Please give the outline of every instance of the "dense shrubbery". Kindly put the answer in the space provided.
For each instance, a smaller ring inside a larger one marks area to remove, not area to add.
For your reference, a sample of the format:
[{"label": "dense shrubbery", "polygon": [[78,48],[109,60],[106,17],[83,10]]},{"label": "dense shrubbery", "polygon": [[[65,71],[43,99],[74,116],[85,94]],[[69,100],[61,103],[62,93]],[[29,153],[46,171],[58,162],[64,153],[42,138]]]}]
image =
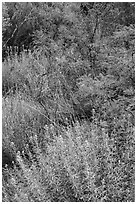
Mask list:
[{"label": "dense shrubbery", "polygon": [[[117,155],[116,146],[114,139],[110,139],[104,129],[99,129],[99,127],[92,124],[90,125],[86,122],[81,125],[77,123],[74,128],[68,128],[68,130],[63,131],[57,136],[53,135],[54,127],[45,131],[44,140],[42,141],[45,152],[44,154],[39,146],[38,147],[37,135],[34,136],[33,147],[38,158],[35,160],[31,158],[32,163],[31,167],[25,162],[25,158],[18,153],[17,158],[21,169],[14,168],[9,170],[5,169],[3,173],[8,181],[3,180],[3,201],[15,201],[13,202],[21,201],[34,202],[38,201],[63,202],[94,202],[105,201],[110,202],[113,200],[114,202],[121,201],[133,201],[134,193],[134,138],[132,130],[129,126],[129,130],[127,141],[123,142],[123,146],[127,149],[123,152],[122,159],[119,159]],[[54,136],[54,141],[51,137]],[[128,145],[125,144],[128,140]]]},{"label": "dense shrubbery", "polygon": [[135,101],[135,93],[134,24],[134,3],[128,3],[39,3],[20,3],[3,3],[3,45],[2,90],[3,97],[2,101],[3,117],[2,132],[3,130],[2,149],[3,175],[3,201],[24,201],[78,202],[92,202],[103,201],[112,202],[134,201],[134,167],[135,157],[134,153]]}]

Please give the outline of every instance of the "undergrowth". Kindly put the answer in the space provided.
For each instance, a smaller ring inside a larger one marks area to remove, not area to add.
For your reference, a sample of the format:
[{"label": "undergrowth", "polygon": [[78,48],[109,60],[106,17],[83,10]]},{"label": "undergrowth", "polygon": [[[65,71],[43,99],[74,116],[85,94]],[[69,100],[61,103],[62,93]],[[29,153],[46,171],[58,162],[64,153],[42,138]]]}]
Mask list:
[{"label": "undergrowth", "polygon": [[135,196],[135,74],[135,60],[134,3],[127,2],[116,3],[112,2],[72,3],[53,3],[43,2],[11,3],[3,3],[3,25],[2,87],[2,202],[135,202]]},{"label": "undergrowth", "polygon": [[133,201],[134,193],[134,154],[133,156],[134,148],[134,135],[132,128],[128,136],[130,139],[128,145],[128,149],[122,154],[123,160],[118,159],[117,150],[114,139],[109,139],[107,132],[102,128],[99,129],[95,124],[89,124],[86,122],[82,125],[76,122],[76,125],[67,129],[62,130],[62,132],[52,140],[48,140],[51,138],[50,130],[54,131],[54,127],[47,128],[44,137],[48,139],[43,140],[43,149],[40,148],[38,142],[38,136],[33,134],[31,142],[33,145],[33,152],[35,152],[35,159],[31,152],[29,152],[31,163],[27,161],[24,154],[20,152],[16,154],[18,165],[14,165],[14,168],[8,169],[3,169],[3,195],[3,201],[21,202],[43,202],[47,201],[54,202],[99,202],[103,201],[112,202],[110,201],[116,202]]}]

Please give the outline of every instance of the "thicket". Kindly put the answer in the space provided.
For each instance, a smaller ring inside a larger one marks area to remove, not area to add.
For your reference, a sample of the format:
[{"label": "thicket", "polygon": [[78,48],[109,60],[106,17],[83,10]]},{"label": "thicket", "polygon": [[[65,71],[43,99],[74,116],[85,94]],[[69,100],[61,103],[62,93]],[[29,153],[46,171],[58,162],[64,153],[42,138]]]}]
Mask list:
[{"label": "thicket", "polygon": [[20,3],[7,2],[2,4],[3,17],[2,34],[2,96],[2,155],[3,177],[3,202],[15,201],[66,202],[95,202],[102,201],[113,202],[134,201],[135,174],[134,169],[135,157],[134,153],[135,149],[134,135],[135,121],[135,32],[135,6],[133,2],[73,3],[24,2]]}]

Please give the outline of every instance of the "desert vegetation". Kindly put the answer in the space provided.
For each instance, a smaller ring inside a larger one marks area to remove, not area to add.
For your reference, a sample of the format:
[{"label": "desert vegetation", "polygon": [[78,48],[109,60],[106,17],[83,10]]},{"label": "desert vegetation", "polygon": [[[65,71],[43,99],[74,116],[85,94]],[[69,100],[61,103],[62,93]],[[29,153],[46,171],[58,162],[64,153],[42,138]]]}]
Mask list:
[{"label": "desert vegetation", "polygon": [[66,2],[62,3],[42,2],[4,2],[2,6],[2,102],[2,202],[135,202],[135,197],[135,73],[135,4],[131,2]]}]

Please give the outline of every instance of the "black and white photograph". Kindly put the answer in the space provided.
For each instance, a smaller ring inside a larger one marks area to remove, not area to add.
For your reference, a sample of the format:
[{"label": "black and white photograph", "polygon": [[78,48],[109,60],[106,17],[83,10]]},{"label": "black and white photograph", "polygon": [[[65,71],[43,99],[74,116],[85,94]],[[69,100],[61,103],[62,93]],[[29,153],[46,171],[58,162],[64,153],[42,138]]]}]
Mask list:
[{"label": "black and white photograph", "polygon": [[66,2],[57,1],[20,2],[7,1],[1,2],[2,20],[2,55],[1,59],[2,65],[2,87],[1,91],[2,107],[2,153],[1,157],[2,181],[2,202],[135,202],[135,2],[129,1],[122,2],[118,1],[113,2],[93,1]]}]

